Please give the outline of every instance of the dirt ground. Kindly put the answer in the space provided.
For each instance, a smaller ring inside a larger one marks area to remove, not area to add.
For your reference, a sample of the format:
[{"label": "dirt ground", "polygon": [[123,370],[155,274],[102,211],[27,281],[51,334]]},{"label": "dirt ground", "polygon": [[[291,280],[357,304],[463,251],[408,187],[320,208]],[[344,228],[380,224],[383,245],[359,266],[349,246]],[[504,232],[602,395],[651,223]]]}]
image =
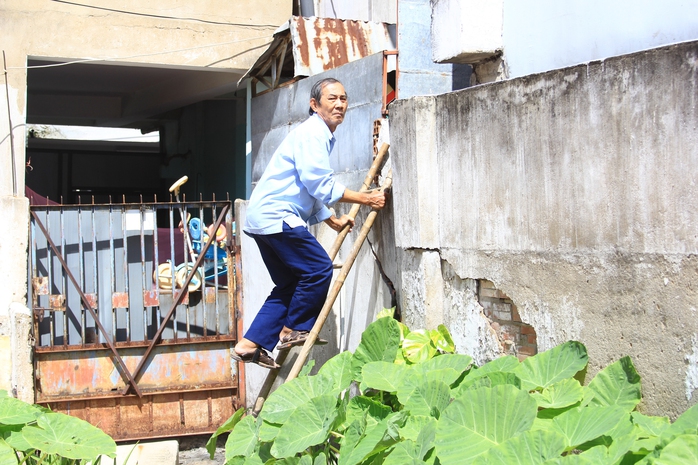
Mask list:
[{"label": "dirt ground", "polygon": [[179,465],[223,465],[225,462],[225,438],[219,438],[214,458],[214,460],[211,460],[208,452],[205,448],[206,443],[211,435],[204,436],[196,436],[184,437],[179,439]]}]

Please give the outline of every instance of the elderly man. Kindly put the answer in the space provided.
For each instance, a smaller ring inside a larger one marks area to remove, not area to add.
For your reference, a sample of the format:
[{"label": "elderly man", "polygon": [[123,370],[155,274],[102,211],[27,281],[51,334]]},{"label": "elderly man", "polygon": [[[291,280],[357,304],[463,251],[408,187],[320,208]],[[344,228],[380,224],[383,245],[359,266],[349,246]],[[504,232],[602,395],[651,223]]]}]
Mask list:
[{"label": "elderly man", "polygon": [[[327,207],[337,202],[358,203],[377,209],[384,208],[386,197],[383,191],[358,192],[349,190],[337,181],[329,163],[329,156],[335,144],[334,131],[343,121],[347,107],[347,96],[343,86],[338,80],[329,78],[318,81],[311,89],[309,118],[288,134],[274,154],[250,199],[244,232],[254,239],[275,286],[244,336],[235,346],[233,358],[241,362],[254,363],[267,368],[279,368],[269,353],[279,342],[278,349],[286,349],[305,342],[323,306],[332,279],[332,264],[326,252],[309,232],[307,226],[323,221],[336,231],[355,223],[347,214],[337,218]],[[317,343],[327,343],[318,339]]]}]

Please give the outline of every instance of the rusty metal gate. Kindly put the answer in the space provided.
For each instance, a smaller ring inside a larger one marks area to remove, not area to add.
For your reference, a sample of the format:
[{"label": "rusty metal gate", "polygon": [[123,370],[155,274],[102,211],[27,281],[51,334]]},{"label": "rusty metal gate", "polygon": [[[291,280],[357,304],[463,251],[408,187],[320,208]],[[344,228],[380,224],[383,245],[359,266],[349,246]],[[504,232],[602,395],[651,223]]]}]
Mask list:
[{"label": "rusty metal gate", "polygon": [[214,432],[243,402],[237,365],[229,356],[237,336],[236,301],[236,257],[232,203],[214,201],[92,204],[31,206],[29,281],[34,319],[34,361],[36,402],[95,424],[117,440],[150,438]]}]

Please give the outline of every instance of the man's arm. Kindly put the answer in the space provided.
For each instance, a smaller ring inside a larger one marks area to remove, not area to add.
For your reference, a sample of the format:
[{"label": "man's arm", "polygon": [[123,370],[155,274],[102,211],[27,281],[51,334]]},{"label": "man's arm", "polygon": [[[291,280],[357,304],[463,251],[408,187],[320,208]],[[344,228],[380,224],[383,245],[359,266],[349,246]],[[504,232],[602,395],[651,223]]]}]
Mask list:
[{"label": "man's arm", "polygon": [[385,206],[386,198],[385,192],[381,189],[376,189],[364,192],[353,191],[349,189],[345,189],[343,196],[339,199],[340,202],[349,203],[356,203],[368,206],[377,210],[381,209]]}]

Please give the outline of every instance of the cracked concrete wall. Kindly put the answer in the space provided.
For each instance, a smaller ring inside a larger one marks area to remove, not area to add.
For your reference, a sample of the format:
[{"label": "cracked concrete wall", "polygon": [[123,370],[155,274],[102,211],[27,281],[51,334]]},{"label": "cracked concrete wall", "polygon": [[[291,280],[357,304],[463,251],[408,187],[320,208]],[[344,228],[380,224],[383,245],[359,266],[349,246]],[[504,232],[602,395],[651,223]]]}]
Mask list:
[{"label": "cracked concrete wall", "polygon": [[[401,289],[406,321],[427,321],[427,314],[437,315],[454,334],[459,350],[484,361],[501,353],[480,313],[471,280],[488,279],[515,302],[523,322],[535,327],[539,352],[571,339],[582,341],[590,352],[589,380],[601,367],[629,354],[643,379],[643,411],[675,417],[695,401],[698,382],[698,297],[695,284],[698,273],[698,209],[698,104],[698,43],[690,42],[436,96],[397,101],[391,108],[393,143],[394,183],[395,224],[412,224],[414,218],[435,223],[425,227],[396,228],[395,241],[400,251]],[[440,294],[428,308],[424,285],[440,283]]]}]

